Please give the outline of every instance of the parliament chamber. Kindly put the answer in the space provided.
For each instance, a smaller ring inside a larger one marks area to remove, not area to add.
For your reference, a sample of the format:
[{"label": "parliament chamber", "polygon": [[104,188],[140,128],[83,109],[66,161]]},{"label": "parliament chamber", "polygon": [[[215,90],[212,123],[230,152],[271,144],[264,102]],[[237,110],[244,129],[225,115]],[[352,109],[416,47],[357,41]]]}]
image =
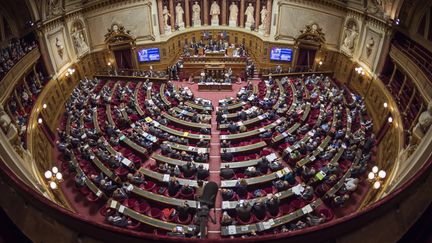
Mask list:
[{"label": "parliament chamber", "polygon": [[1,0],[0,5],[0,183],[0,242],[294,242],[428,242],[432,240],[430,211],[432,176],[432,65],[432,1],[426,0],[155,0]]}]

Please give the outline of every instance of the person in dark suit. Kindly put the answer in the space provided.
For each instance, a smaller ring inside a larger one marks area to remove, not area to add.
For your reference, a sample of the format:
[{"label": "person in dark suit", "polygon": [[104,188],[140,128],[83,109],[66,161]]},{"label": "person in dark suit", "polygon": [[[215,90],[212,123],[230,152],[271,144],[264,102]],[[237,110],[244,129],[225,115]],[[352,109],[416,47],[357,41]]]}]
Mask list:
[{"label": "person in dark suit", "polygon": [[181,186],[178,181],[176,177],[171,177],[169,182],[168,183],[168,192],[169,196],[173,196],[176,195],[179,190]]},{"label": "person in dark suit", "polygon": [[197,169],[197,179],[202,180],[206,179],[209,175],[209,170],[205,169],[203,165],[201,164],[200,164]]},{"label": "person in dark suit", "polygon": [[221,155],[221,159],[224,161],[231,162],[234,158],[233,154],[231,152],[227,152],[227,150],[225,149],[223,149],[223,153]]},{"label": "person in dark suit", "polygon": [[240,127],[232,122],[228,125],[228,131],[232,134],[237,133],[239,128]]},{"label": "person in dark suit", "polygon": [[189,178],[193,176],[197,171],[195,164],[191,163],[193,162],[188,161],[187,163],[181,166],[181,169],[185,178]]},{"label": "person in dark suit", "polygon": [[279,198],[274,195],[272,195],[266,202],[266,206],[268,211],[272,216],[276,216],[279,212],[279,206],[280,202]]},{"label": "person in dark suit", "polygon": [[246,202],[242,203],[240,203],[236,206],[236,210],[238,218],[242,221],[244,222],[248,222],[250,220],[252,207]]},{"label": "person in dark suit", "polygon": [[266,209],[265,204],[262,200],[258,200],[253,206],[253,212],[254,214],[258,220],[263,220],[265,218],[266,214]]},{"label": "person in dark suit", "polygon": [[225,188],[221,190],[222,198],[222,199],[226,201],[231,200],[234,196],[234,191],[231,189],[227,189]]},{"label": "person in dark suit", "polygon": [[190,207],[186,201],[184,203],[179,206],[178,207],[177,209],[179,220],[184,221],[188,218],[190,209]]},{"label": "person in dark suit", "polygon": [[243,177],[242,179],[238,179],[240,180],[236,183],[235,189],[236,187],[236,193],[241,197],[246,197],[248,193],[247,186],[248,186],[247,182]]},{"label": "person in dark suit", "polygon": [[228,166],[230,165],[225,165],[225,168],[222,168],[220,174],[221,177],[226,180],[232,179],[235,175],[235,173],[233,169]]},{"label": "person in dark suit", "polygon": [[263,157],[259,159],[257,163],[257,167],[258,171],[260,171],[261,174],[266,174],[268,170],[269,166],[269,165],[268,161],[266,157]]}]

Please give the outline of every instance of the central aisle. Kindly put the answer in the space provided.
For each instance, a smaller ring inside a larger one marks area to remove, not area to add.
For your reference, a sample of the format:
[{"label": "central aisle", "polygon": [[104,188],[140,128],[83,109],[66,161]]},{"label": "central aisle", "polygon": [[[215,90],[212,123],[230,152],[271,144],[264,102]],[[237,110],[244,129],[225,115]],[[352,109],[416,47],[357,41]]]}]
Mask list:
[{"label": "central aisle", "polygon": [[[195,97],[211,100],[213,107],[211,125],[211,142],[210,151],[209,168],[210,174],[209,181],[215,182],[220,186],[221,182],[220,173],[221,160],[220,153],[220,146],[219,131],[217,128],[216,115],[216,111],[219,104],[219,100],[224,98],[231,97],[235,98],[241,87],[245,86],[247,82],[243,82],[240,84],[232,83],[233,91],[216,91],[212,92],[204,91],[198,91],[198,85],[181,82],[174,82],[175,85],[182,86],[187,86],[193,93]],[[221,210],[222,198],[219,192],[216,198],[216,224],[213,224],[209,219],[208,226],[208,238],[212,239],[220,238],[220,226]],[[215,217],[213,208],[209,214],[213,218]],[[254,83],[258,83],[255,80]]]}]

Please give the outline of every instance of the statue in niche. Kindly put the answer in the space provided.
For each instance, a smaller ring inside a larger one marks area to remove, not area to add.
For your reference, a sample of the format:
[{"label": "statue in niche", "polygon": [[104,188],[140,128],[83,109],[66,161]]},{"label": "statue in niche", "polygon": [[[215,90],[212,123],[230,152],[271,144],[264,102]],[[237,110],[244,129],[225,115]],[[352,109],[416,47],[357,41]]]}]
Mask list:
[{"label": "statue in niche", "polygon": [[[238,12],[239,10],[236,3],[234,2],[232,2],[230,7],[229,10],[230,11],[229,18],[230,25],[237,26]],[[231,24],[232,23],[234,24]]]},{"label": "statue in niche", "polygon": [[251,26],[255,24],[254,13],[254,8],[252,4],[253,3],[249,3],[247,8],[246,9],[245,13],[246,17],[246,28]]},{"label": "statue in niche", "polygon": [[193,26],[201,26],[201,10],[200,6],[196,0],[194,4],[192,7],[192,16]]},{"label": "statue in niche", "polygon": [[267,11],[266,6],[263,6],[261,12],[260,11],[261,22],[260,29],[264,29],[267,24],[267,20],[268,10]]},{"label": "statue in niche", "polygon": [[428,131],[432,124],[432,103],[431,101],[428,105],[427,109],[423,112],[420,115],[417,123],[413,130],[413,133],[420,138],[422,138]]},{"label": "statue in niche", "polygon": [[77,23],[76,26],[73,27],[72,32],[72,36],[73,42],[77,52],[78,57],[79,56],[86,52],[89,48],[86,42],[84,35],[84,31],[80,23]]},{"label": "statue in niche", "polygon": [[394,3],[394,0],[369,0],[367,3],[367,11],[370,13],[375,14],[379,16],[385,18],[383,19],[387,19],[390,17],[390,13]]},{"label": "statue in niche", "polygon": [[55,44],[57,51],[58,54],[61,60],[62,58],[63,60],[64,48],[61,42],[57,36],[56,39]]},{"label": "statue in niche", "polygon": [[211,21],[212,24],[217,24],[217,25],[219,24],[219,20],[220,8],[217,2],[215,1],[214,1],[211,6],[210,11],[210,15],[212,16]]},{"label": "statue in niche", "polygon": [[10,117],[4,109],[3,106],[0,105],[0,126],[3,131],[7,136],[9,139],[14,137],[18,134],[18,130],[17,128],[12,121],[11,117]]},{"label": "statue in niche", "polygon": [[60,0],[49,0],[48,3],[48,16],[52,16],[59,15],[61,14],[63,9],[62,6],[62,1]]},{"label": "statue in niche", "polygon": [[371,38],[367,41],[366,46],[366,55],[368,59],[371,56],[373,48],[375,44],[375,42],[373,38],[374,37],[369,37]]},{"label": "statue in niche", "polygon": [[355,47],[355,43],[356,39],[358,36],[357,27],[355,23],[356,22],[349,22],[345,28],[345,36],[342,47],[342,51],[343,51],[348,54],[352,55],[354,51]]},{"label": "statue in niche", "polygon": [[163,8],[162,14],[163,16],[164,24],[164,28],[167,29],[172,27],[168,24],[168,21],[171,16],[168,9],[166,5]]},{"label": "statue in niche", "polygon": [[180,27],[181,26],[185,27],[184,26],[184,22],[183,17],[184,11],[182,7],[180,2],[178,3],[177,4],[177,5],[175,9],[176,15],[176,25]]}]

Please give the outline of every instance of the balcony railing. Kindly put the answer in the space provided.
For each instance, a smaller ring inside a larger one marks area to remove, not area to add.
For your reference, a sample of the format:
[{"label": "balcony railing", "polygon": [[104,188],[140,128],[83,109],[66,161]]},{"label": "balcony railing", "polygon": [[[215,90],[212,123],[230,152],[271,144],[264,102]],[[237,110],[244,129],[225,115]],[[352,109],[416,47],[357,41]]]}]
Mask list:
[{"label": "balcony railing", "polygon": [[3,104],[13,90],[15,86],[16,82],[18,82],[23,75],[33,66],[40,57],[40,53],[39,48],[34,48],[16,63],[8,72],[0,82],[0,90],[2,91],[0,94],[0,104]]}]

